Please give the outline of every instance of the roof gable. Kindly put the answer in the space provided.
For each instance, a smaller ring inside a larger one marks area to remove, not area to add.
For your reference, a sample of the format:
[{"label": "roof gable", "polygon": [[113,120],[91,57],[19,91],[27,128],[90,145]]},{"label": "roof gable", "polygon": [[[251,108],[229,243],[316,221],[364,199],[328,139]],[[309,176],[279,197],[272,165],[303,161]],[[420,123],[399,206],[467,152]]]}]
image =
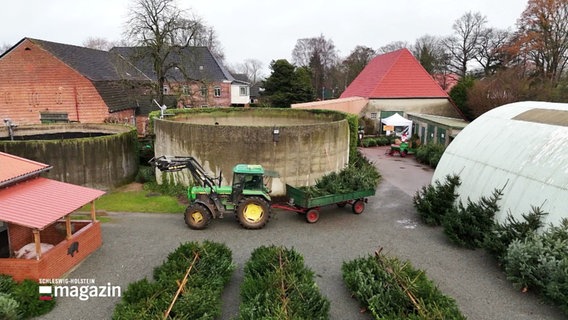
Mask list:
[{"label": "roof gable", "polygon": [[0,187],[21,181],[31,176],[37,175],[52,168],[50,165],[37,162],[9,154],[0,152]]},{"label": "roof gable", "polygon": [[449,98],[448,95],[414,57],[408,49],[402,49],[377,56],[368,64],[346,89],[341,96],[341,98],[357,96],[368,98]]}]

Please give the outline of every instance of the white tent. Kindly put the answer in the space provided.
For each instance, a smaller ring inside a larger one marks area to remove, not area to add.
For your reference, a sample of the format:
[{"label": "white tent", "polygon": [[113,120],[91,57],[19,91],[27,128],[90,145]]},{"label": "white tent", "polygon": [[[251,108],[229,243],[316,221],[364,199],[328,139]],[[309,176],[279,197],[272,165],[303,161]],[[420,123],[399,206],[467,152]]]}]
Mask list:
[{"label": "white tent", "polygon": [[382,119],[381,120],[381,121],[384,125],[396,127],[404,127],[408,128],[402,131],[406,132],[408,137],[412,137],[412,126],[413,122],[410,120],[405,118],[396,112],[395,114],[389,117]]}]

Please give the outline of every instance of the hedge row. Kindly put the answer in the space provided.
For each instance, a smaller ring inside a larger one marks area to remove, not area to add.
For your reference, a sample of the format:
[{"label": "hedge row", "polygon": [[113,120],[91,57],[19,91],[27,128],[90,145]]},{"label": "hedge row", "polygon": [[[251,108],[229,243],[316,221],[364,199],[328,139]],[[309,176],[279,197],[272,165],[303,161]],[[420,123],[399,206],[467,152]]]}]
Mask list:
[{"label": "hedge row", "polygon": [[364,308],[376,319],[465,319],[452,298],[446,296],[428,279],[423,271],[414,269],[409,261],[402,261],[393,257],[388,257],[379,250],[375,254],[343,263],[342,268],[343,278],[348,288]]},{"label": "hedge row", "polygon": [[51,300],[40,300],[39,285],[37,282],[27,279],[19,283],[13,280],[12,276],[6,275],[0,275],[0,319],[7,320],[26,319],[43,315],[51,311],[56,306],[55,297]]},{"label": "hedge row", "polygon": [[469,248],[483,248],[493,255],[503,267],[507,277],[514,285],[524,291],[532,290],[540,294],[541,298],[547,302],[558,306],[568,315],[568,219],[564,219],[559,226],[549,226],[544,230],[543,218],[547,213],[538,207],[533,207],[529,212],[521,214],[522,219],[516,219],[510,212],[503,222],[495,222],[495,214],[500,209],[498,204],[503,194],[503,189],[495,189],[490,196],[474,201],[468,199],[465,205],[460,201],[457,205],[453,203],[458,195],[455,191],[460,182],[459,177],[447,175],[444,182],[437,181],[432,185],[424,187],[413,197],[414,205],[423,221],[431,225],[442,225],[449,240],[459,246]]},{"label": "hedge row", "polygon": [[328,319],[330,303],[320,292],[314,280],[314,273],[304,265],[303,257],[292,249],[274,246],[261,246],[253,251],[249,260],[245,266],[243,283],[241,287],[241,300],[239,319]]},{"label": "hedge row", "polygon": [[423,145],[419,146],[415,153],[415,157],[418,162],[428,165],[434,168],[436,168],[445,150],[445,146],[441,144],[433,143]]},{"label": "hedge row", "polygon": [[114,320],[129,319],[163,319],[188,271],[187,281],[168,315],[168,319],[217,319],[221,313],[221,292],[230,279],[235,267],[232,261],[232,252],[223,244],[206,241],[201,244],[194,242],[189,242],[181,245],[173,252],[168,255],[167,259],[162,265],[155,268],[153,273],[154,281],[149,281],[145,278],[130,284],[124,293],[121,302],[116,306],[113,316]]}]

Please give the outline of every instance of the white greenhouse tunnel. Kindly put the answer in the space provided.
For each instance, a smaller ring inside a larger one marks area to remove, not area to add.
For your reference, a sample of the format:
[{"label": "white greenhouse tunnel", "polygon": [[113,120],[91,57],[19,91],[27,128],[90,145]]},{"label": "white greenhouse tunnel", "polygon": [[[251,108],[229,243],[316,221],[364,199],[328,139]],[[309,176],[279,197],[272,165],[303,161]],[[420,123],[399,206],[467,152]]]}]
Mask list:
[{"label": "white greenhouse tunnel", "polygon": [[501,222],[509,213],[518,219],[522,219],[521,215],[530,211],[532,206],[540,207],[549,214],[543,219],[546,225],[558,225],[563,218],[568,218],[568,104],[528,101],[508,104],[494,109],[480,116],[461,131],[452,143],[448,146],[435,171],[432,182],[438,180],[443,181],[447,175],[456,174],[460,176],[462,184],[458,189],[461,201],[465,203],[469,197],[472,201],[476,201],[482,196],[490,196],[494,189],[504,187],[503,197],[499,204],[501,209],[496,218]]}]

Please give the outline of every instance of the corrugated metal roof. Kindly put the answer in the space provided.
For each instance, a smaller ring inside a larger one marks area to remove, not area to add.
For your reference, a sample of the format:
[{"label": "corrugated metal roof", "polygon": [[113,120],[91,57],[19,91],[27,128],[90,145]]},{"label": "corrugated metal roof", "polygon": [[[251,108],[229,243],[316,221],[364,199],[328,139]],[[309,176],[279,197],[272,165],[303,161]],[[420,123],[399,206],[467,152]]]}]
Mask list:
[{"label": "corrugated metal roof", "polygon": [[408,117],[413,118],[421,119],[441,125],[457,129],[463,129],[470,123],[462,119],[441,116],[422,114],[412,113],[408,113]]},{"label": "corrugated metal roof", "polygon": [[372,60],[368,64],[346,89],[342,94],[341,98],[356,96],[371,98],[449,98],[448,95],[416,59],[408,49],[401,49],[392,52],[377,56]]},{"label": "corrugated metal roof", "polygon": [[0,152],[0,188],[1,186],[16,182],[21,179],[27,176],[40,173],[50,169],[52,166],[45,164],[41,163],[9,154]]},{"label": "corrugated metal roof", "polygon": [[[503,106],[492,110],[479,117],[467,126],[446,149],[434,173],[433,180],[443,180],[447,174],[459,174],[463,184],[457,189],[463,202],[469,197],[475,201],[482,196],[489,196],[494,189],[505,186],[504,195],[499,204],[501,209],[497,219],[503,219],[509,212],[519,219],[521,214],[529,212],[532,206],[542,206],[543,210],[549,213],[544,223],[558,224],[562,218],[568,218],[568,151],[568,127],[537,122],[514,120],[518,115],[533,110],[568,111],[568,104],[540,102],[520,102]],[[539,118],[533,111],[527,114]]]},{"label": "corrugated metal roof", "polygon": [[33,179],[27,180],[7,188],[0,189],[0,220],[35,229],[42,229],[68,214],[103,195],[106,192],[98,190],[39,177]]}]

